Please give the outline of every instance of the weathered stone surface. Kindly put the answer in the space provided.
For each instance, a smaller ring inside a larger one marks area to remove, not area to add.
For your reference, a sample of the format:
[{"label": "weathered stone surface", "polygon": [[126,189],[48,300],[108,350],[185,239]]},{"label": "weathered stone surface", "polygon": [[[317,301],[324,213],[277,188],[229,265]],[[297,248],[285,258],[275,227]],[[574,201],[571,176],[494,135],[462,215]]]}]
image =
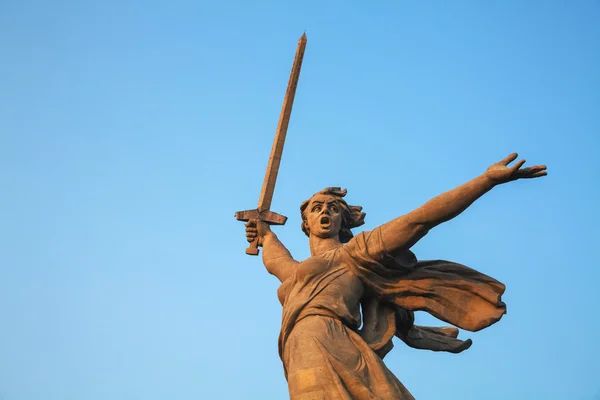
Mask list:
[{"label": "weathered stone surface", "polygon": [[[346,191],[339,188],[326,188],[301,204],[302,228],[309,238],[311,258],[297,262],[264,221],[253,219],[246,224],[246,239],[263,247],[263,262],[267,270],[281,281],[278,296],[283,308],[283,318],[279,341],[279,350],[289,387],[290,398],[294,400],[321,399],[413,399],[412,395],[385,365],[383,359],[391,349],[394,335],[413,348],[459,353],[470,347],[471,341],[457,340],[458,327],[471,331],[483,329],[500,320],[506,309],[501,297],[505,289],[503,284],[488,276],[462,265],[447,261],[419,261],[409,249],[434,227],[459,215],[477,199],[498,185],[521,179],[534,178],[546,175],[546,166],[523,167],[523,160],[509,166],[518,157],[513,154],[489,167],[485,173],[457,188],[436,197],[417,209],[370,231],[353,236],[352,229],[364,224],[365,214],[360,206],[349,206],[344,199]],[[454,326],[440,328],[415,326],[413,311],[425,311]]]}]

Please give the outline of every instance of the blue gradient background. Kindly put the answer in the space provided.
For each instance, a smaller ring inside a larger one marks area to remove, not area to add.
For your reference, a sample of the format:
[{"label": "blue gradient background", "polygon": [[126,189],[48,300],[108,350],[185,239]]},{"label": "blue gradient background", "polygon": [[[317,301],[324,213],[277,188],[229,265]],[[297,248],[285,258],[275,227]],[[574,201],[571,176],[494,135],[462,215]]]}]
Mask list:
[{"label": "blue gradient background", "polygon": [[[0,400],[209,399],[285,399],[288,394],[276,348],[281,309],[276,296],[277,280],[265,272],[259,259],[245,256],[244,227],[232,215],[256,204],[297,41],[306,28],[308,45],[272,209],[289,217],[288,224],[275,230],[297,259],[308,257],[308,242],[300,230],[300,202],[325,186],[347,186],[349,203],[363,205],[368,215],[364,229],[371,229],[476,176],[490,164],[517,150],[530,163],[547,163],[550,176],[496,188],[458,218],[436,229],[413,248],[421,259],[440,258],[464,263],[505,282],[508,313],[499,324],[481,332],[460,334],[474,339],[473,347],[459,356],[414,350],[398,343],[385,362],[418,399],[600,399],[599,247],[600,127],[600,4],[596,1],[371,1],[166,1],[4,1],[0,5]],[[417,315],[419,324],[439,323],[427,315]]]}]

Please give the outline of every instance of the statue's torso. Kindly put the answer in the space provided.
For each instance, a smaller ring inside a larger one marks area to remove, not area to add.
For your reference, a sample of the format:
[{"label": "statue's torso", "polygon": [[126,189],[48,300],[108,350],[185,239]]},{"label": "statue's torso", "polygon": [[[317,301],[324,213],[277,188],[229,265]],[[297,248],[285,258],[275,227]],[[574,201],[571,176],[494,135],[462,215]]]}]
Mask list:
[{"label": "statue's torso", "polygon": [[360,304],[364,291],[363,283],[348,269],[344,262],[343,252],[336,249],[317,256],[310,257],[299,264],[290,278],[290,282],[286,282],[279,288],[278,295],[280,300],[295,301],[293,297],[298,295],[306,298],[308,301],[302,311],[299,319],[312,315],[320,315],[329,316],[341,320],[344,324],[352,329],[358,329],[361,323]]}]

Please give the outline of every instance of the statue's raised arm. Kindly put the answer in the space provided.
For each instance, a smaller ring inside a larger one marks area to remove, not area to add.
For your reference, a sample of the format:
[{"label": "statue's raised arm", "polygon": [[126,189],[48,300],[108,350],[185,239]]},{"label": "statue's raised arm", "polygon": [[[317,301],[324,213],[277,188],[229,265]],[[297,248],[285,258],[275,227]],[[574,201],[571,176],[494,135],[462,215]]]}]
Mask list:
[{"label": "statue's raised arm", "polygon": [[257,244],[263,248],[263,263],[268,272],[276,277],[283,283],[288,278],[298,264],[289,251],[278,238],[275,233],[271,231],[270,226],[266,223],[260,220],[251,220],[246,225],[246,235],[248,242],[252,243],[257,239]]},{"label": "statue's raised arm", "polygon": [[382,241],[387,251],[393,255],[407,250],[428,233],[430,229],[457,216],[470,206],[473,202],[497,185],[521,179],[535,178],[547,175],[546,166],[542,165],[522,168],[526,160],[521,160],[510,166],[508,165],[517,159],[517,153],[513,153],[500,162],[495,163],[488,168],[485,173],[458,187],[434,198],[408,214],[401,216],[381,226]]}]

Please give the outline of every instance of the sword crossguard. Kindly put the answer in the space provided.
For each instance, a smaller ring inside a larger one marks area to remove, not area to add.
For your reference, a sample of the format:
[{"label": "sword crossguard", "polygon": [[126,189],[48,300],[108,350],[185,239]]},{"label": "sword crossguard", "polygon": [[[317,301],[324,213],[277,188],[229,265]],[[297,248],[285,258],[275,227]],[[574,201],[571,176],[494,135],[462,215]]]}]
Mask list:
[{"label": "sword crossguard", "polygon": [[[246,222],[252,220],[260,220],[270,225],[283,225],[287,222],[287,217],[273,212],[268,210],[262,211],[257,210],[259,209],[255,209],[251,210],[240,211],[235,213],[235,218],[239,221]],[[246,254],[251,255],[257,256],[259,254],[258,243],[258,238],[257,238],[251,242],[249,247],[246,250]]]}]

